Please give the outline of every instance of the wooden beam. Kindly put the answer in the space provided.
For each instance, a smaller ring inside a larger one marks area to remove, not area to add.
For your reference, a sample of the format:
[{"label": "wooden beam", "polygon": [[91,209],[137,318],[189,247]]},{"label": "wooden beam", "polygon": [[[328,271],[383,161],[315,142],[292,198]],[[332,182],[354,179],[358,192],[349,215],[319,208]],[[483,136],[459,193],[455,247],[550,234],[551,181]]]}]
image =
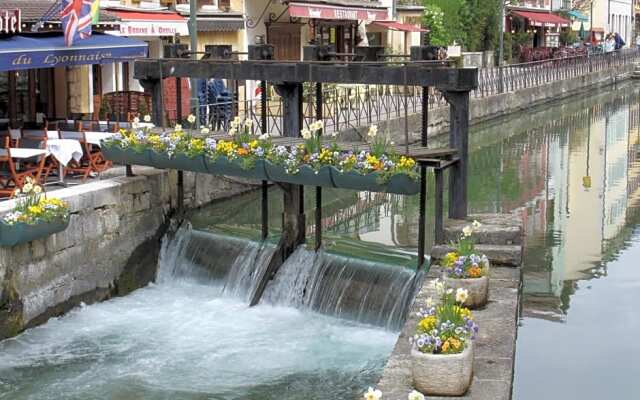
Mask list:
[{"label": "wooden beam", "polygon": [[338,63],[263,61],[186,60],[182,59],[142,59],[135,62],[134,78],[139,79],[157,79],[161,76],[165,77],[174,76],[199,78],[203,79],[214,78],[236,80],[264,80],[272,82],[283,82],[300,83],[304,82],[362,84],[379,84],[425,86],[433,86],[441,90],[456,91],[470,91],[478,88],[478,70],[474,68],[435,67],[427,63],[417,62],[410,62],[404,65],[388,64],[378,64],[351,62],[342,64]]}]

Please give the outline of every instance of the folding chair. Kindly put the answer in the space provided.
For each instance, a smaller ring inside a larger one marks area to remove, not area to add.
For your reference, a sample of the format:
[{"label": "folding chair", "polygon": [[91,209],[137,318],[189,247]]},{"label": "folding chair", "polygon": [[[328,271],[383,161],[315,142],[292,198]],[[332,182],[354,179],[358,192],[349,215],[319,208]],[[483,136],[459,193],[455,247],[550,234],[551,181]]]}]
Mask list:
[{"label": "folding chair", "polygon": [[5,165],[6,167],[1,170],[1,174],[0,181],[5,192],[9,190],[9,189],[14,190],[22,187],[27,177],[31,177],[36,182],[41,182],[41,178],[47,156],[43,154],[36,157],[37,161],[34,163],[21,162],[19,168],[11,154],[12,150],[9,146],[8,137],[5,141],[6,148],[0,150],[0,165]]}]

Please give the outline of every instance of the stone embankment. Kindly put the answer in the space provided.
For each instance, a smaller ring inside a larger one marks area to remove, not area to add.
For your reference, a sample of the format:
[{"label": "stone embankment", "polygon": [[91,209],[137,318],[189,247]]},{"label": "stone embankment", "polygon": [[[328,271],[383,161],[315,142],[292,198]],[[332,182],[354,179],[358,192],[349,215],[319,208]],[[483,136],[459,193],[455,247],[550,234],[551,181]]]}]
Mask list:
[{"label": "stone embankment", "polygon": [[[482,246],[490,246],[495,250],[493,255],[488,254],[492,264],[489,294],[489,302],[484,308],[474,311],[474,315],[480,327],[480,331],[475,343],[474,374],[472,385],[466,395],[453,398],[480,400],[510,400],[512,391],[521,280],[520,266],[522,257],[523,235],[521,222],[516,218],[509,215],[470,215],[470,220],[477,219],[484,224],[478,234],[478,249]],[[412,364],[410,354],[411,345],[409,340],[414,334],[418,319],[416,313],[425,306],[427,297],[435,297],[434,280],[442,275],[439,268],[434,265],[427,275],[410,309],[404,326],[394,349],[386,365],[378,387],[383,393],[383,398],[390,400],[406,400],[408,394],[412,389]],[[460,234],[461,228],[469,222],[462,221],[449,221],[446,227],[446,235],[451,238]],[[435,253],[444,254],[445,248],[437,246]],[[439,397],[428,396],[429,400]]]},{"label": "stone embankment", "polygon": [[[112,296],[126,294],[150,282],[155,276],[161,239],[175,210],[177,197],[177,175],[175,171],[162,171],[149,168],[135,167],[136,177],[116,176],[50,192],[49,195],[61,198],[71,205],[71,221],[67,230],[44,239],[12,247],[0,247],[0,339],[13,336],[25,329],[46,322],[50,317],[60,315],[83,302],[88,303],[104,300]],[[208,175],[184,173],[185,207],[196,207],[216,199],[227,197],[251,189],[248,185]],[[0,202],[0,218],[14,207],[14,201]],[[123,175],[123,168],[116,168],[109,173]]]}]

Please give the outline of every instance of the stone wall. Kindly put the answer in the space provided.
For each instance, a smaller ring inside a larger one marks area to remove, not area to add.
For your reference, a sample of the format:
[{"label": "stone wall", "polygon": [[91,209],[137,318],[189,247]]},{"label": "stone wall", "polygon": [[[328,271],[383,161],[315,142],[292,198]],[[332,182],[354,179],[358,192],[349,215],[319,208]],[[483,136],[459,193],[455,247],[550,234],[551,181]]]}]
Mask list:
[{"label": "stone wall", "polygon": [[[154,278],[161,238],[168,226],[169,218],[175,210],[177,194],[177,175],[175,171],[161,171],[150,168],[135,167],[136,177],[120,176],[54,191],[49,194],[69,202],[71,209],[71,220],[67,230],[44,239],[12,247],[0,247],[0,339],[12,336],[27,328],[43,323],[50,317],[60,315],[82,302],[90,303],[107,299],[115,295],[122,295],[145,285]],[[194,207],[250,189],[249,185],[208,175],[185,173],[185,207]],[[14,201],[0,202],[0,217],[13,209]]]}]

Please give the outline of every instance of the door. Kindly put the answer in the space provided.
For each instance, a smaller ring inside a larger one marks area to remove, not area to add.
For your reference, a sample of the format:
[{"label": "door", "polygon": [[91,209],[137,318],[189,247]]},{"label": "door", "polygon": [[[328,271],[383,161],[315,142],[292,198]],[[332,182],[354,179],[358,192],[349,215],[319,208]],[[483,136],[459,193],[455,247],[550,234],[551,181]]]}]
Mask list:
[{"label": "door", "polygon": [[276,60],[288,60],[299,61],[301,58],[301,54],[300,50],[301,46],[301,30],[299,24],[283,24],[275,23],[268,26],[268,43],[274,45],[274,56]]}]

